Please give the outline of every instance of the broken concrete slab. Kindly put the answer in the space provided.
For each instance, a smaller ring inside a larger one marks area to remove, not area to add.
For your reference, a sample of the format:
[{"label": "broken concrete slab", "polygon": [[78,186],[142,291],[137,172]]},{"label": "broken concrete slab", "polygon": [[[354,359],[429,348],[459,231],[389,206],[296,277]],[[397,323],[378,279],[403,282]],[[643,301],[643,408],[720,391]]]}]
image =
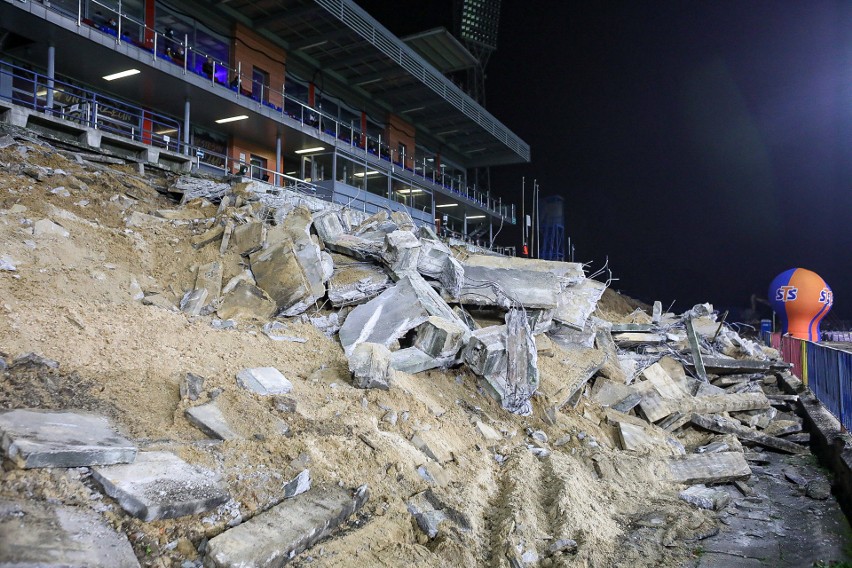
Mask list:
[{"label": "broken concrete slab", "polygon": [[207,289],[202,288],[200,289],[195,289],[186,293],[181,300],[179,306],[180,310],[190,316],[196,316],[200,315],[203,308],[208,302],[209,293]]},{"label": "broken concrete slab", "polygon": [[[408,274],[400,279],[396,284],[365,304],[360,305],[353,309],[347,317],[339,332],[339,339],[347,353],[357,344],[366,342],[379,344],[389,347],[398,339],[427,320],[429,316],[439,316],[454,323],[467,330],[465,324],[427,283],[423,279],[419,274]],[[465,341],[470,332],[465,331]]]},{"label": "broken concrete slab", "polygon": [[565,371],[562,376],[556,377],[549,375],[545,375],[543,380],[542,389],[549,397],[558,410],[568,405],[575,406],[587,383],[601,368],[606,358],[606,354],[601,350],[577,346],[569,348],[563,348],[560,354],[563,367]]},{"label": "broken concrete slab", "polygon": [[591,395],[592,399],[602,406],[613,407],[613,408],[629,398],[632,401],[636,400],[631,407],[625,410],[617,409],[622,412],[625,412],[640,402],[641,397],[633,387],[608,380],[601,377],[596,379]]},{"label": "broken concrete slab", "polygon": [[483,376],[502,373],[507,366],[506,344],[507,332],[505,325],[487,327],[476,330],[472,333],[462,355],[465,362],[476,375]]},{"label": "broken concrete slab", "polygon": [[525,310],[511,309],[506,316],[506,334],[507,369],[505,390],[500,393],[502,406],[511,412],[522,415],[529,415],[532,411],[530,399],[538,388],[539,380],[537,364],[537,351]]},{"label": "broken concrete slab", "polygon": [[321,262],[320,249],[309,238],[298,243],[288,239],[271,246],[267,249],[256,252],[250,256],[251,268],[259,288],[263,289],[276,303],[277,307],[284,316],[298,315],[303,312],[325,294]]},{"label": "broken concrete slab", "polygon": [[770,402],[761,391],[760,393],[741,393],[705,396],[701,397],[690,397],[677,400],[663,400],[653,416],[666,415],[676,412],[684,414],[716,414],[724,412],[734,412],[770,408]]},{"label": "broken concrete slab", "polygon": [[236,374],[237,383],[242,387],[263,396],[285,394],[289,393],[292,389],[292,383],[277,369],[273,367],[244,368]]},{"label": "broken concrete slab", "polygon": [[227,502],[230,496],[225,486],[215,473],[207,469],[191,465],[169,452],[139,452],[133,464],[96,467],[91,471],[94,478],[103,488],[107,495],[117,500],[122,508],[130,514],[147,522],[158,519],[174,518],[207,511]]},{"label": "broken concrete slab", "polygon": [[731,498],[729,493],[700,484],[692,486],[679,493],[679,498],[699,508],[718,511],[727,506],[730,502]]},{"label": "broken concrete slab", "polygon": [[707,372],[720,375],[725,374],[733,374],[763,372],[768,372],[774,369],[782,370],[786,369],[790,366],[785,363],[776,363],[768,360],[764,361],[749,359],[731,359],[719,357],[703,357],[703,363]]},{"label": "broken concrete slab", "polygon": [[696,373],[697,378],[703,382],[708,382],[707,372],[703,361],[698,338],[694,325],[693,318],[687,318],[685,321],[687,336],[692,353],[693,363]]},{"label": "broken concrete slab", "polygon": [[376,296],[388,287],[390,279],[387,273],[380,268],[368,263],[360,263],[352,262],[344,263],[335,258],[334,270],[328,284],[328,297],[333,306],[338,307],[360,304]]},{"label": "broken concrete slab", "polygon": [[426,321],[417,328],[413,345],[433,358],[446,361],[454,360],[464,344],[465,336],[468,330],[451,321],[438,316],[429,316]]},{"label": "broken concrete slab", "polygon": [[57,411],[30,409],[17,409],[0,413],[0,445],[9,460],[22,469],[49,467],[83,467],[133,462],[138,449],[130,441],[118,434],[105,417],[90,413],[75,411]]},{"label": "broken concrete slab", "polygon": [[707,483],[718,483],[730,481],[747,479],[752,473],[742,453],[738,452],[721,452],[710,454],[693,454],[671,459],[669,463],[670,477],[672,481],[686,484]]},{"label": "broken concrete slab", "polygon": [[[528,308],[552,309],[557,307],[557,297],[560,291],[560,282],[555,274],[522,269],[509,269],[483,265],[462,263],[464,279],[459,296],[459,301],[464,304],[502,307],[507,309],[511,306],[518,305]],[[488,259],[498,257],[483,257]]]},{"label": "broken concrete slab", "polygon": [[111,528],[98,514],[89,509],[52,504],[30,500],[1,500],[0,505],[0,567],[81,567],[139,568],[139,564],[127,537]]},{"label": "broken concrete slab", "polygon": [[423,275],[438,280],[441,284],[445,293],[453,300],[458,300],[464,280],[464,270],[462,266],[453,256],[449,248],[436,238],[421,238],[421,247],[418,259],[417,270]]},{"label": "broken concrete slab", "polygon": [[409,231],[401,230],[397,230],[386,235],[385,240],[385,246],[381,256],[383,260],[394,275],[398,277],[416,271],[417,269],[420,252],[420,242],[414,234]]},{"label": "broken concrete slab", "polygon": [[553,319],[565,325],[578,330],[583,330],[588,319],[594,311],[606,288],[606,284],[589,278],[586,278],[575,284],[561,287],[558,296],[557,304]]},{"label": "broken concrete slab", "polygon": [[366,485],[352,491],[338,487],[316,488],[279,504],[238,526],[228,530],[209,541],[205,559],[205,568],[245,568],[251,566],[280,566],[321,539],[328,535],[354,513],[362,508],[369,498],[369,491]]},{"label": "broken concrete slab", "polygon": [[225,295],[216,311],[217,315],[223,319],[232,319],[262,321],[266,321],[273,317],[277,309],[275,301],[264,291],[246,280],[239,280],[230,292]]},{"label": "broken concrete slab", "polygon": [[427,431],[422,431],[415,434],[411,438],[411,443],[428,457],[439,463],[443,464],[454,460],[452,449],[447,444],[439,432],[432,430]]},{"label": "broken concrete slab", "polygon": [[179,391],[181,398],[187,398],[192,401],[198,400],[198,399],[203,392],[203,386],[205,381],[204,377],[187,372],[180,382]]},{"label": "broken concrete slab", "polygon": [[212,227],[203,233],[195,236],[190,239],[190,242],[193,248],[198,249],[202,248],[208,244],[220,239],[223,235],[225,230],[223,225],[217,223],[217,224]]},{"label": "broken concrete slab", "polygon": [[667,337],[665,334],[657,333],[632,332],[612,333],[613,340],[618,347],[625,348],[636,347],[646,345],[659,345],[667,342]]},{"label": "broken concrete slab", "polygon": [[749,442],[780,451],[793,454],[804,454],[809,453],[808,449],[793,442],[761,433],[738,425],[726,418],[716,415],[694,415],[691,420],[693,424],[710,431],[723,434],[733,434],[742,441]]},{"label": "broken concrete slab", "polygon": [[440,534],[440,525],[444,522],[450,522],[456,525],[460,530],[470,530],[470,524],[465,515],[443,503],[440,499],[430,488],[425,491],[414,495],[406,501],[408,511],[412,514],[419,528],[432,540]]},{"label": "broken concrete slab", "polygon": [[348,355],[349,369],[353,376],[353,386],[360,388],[376,388],[388,390],[394,376],[394,370],[391,366],[391,354],[385,345],[367,342],[357,344]]},{"label": "broken concrete slab", "polygon": [[48,219],[42,219],[35,222],[32,229],[32,234],[37,237],[59,237],[66,238],[70,236],[70,232],[60,225]]},{"label": "broken concrete slab", "polygon": [[442,362],[416,347],[411,347],[391,352],[390,366],[395,370],[410,374],[414,374],[428,370],[438,368],[442,366]]},{"label": "broken concrete slab", "polygon": [[175,193],[183,193],[182,203],[186,203],[196,198],[203,197],[209,199],[218,199],[231,191],[231,185],[227,183],[218,182],[214,180],[206,179],[193,176],[181,176],[172,185],[169,190]]},{"label": "broken concrete slab", "polygon": [[185,415],[189,421],[207,435],[218,439],[225,440],[236,439],[240,437],[230,426],[223,414],[214,401],[205,404],[189,408],[185,410]]},{"label": "broken concrete slab", "polygon": [[345,233],[345,229],[338,213],[333,209],[329,208],[317,212],[313,214],[313,226],[321,240],[325,243],[336,240],[340,236]]},{"label": "broken concrete slab", "polygon": [[253,220],[235,227],[229,241],[231,247],[236,253],[244,256],[252,253],[262,248],[264,242],[265,224],[260,221]]},{"label": "broken concrete slab", "polygon": [[219,299],[221,293],[222,279],[222,266],[220,262],[215,261],[199,267],[196,275],[195,290],[205,289],[208,293],[205,301],[205,305],[215,302]]},{"label": "broken concrete slab", "polygon": [[306,492],[311,489],[311,478],[309,469],[303,469],[296,477],[284,484],[283,488],[284,492],[284,498],[287,499],[293,498]]}]

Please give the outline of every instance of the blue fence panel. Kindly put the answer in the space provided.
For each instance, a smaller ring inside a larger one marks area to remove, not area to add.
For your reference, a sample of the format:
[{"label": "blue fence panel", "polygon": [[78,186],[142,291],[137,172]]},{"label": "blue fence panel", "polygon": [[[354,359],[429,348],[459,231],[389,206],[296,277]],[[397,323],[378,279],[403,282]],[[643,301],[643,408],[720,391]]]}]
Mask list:
[{"label": "blue fence panel", "polygon": [[834,349],[825,349],[834,353],[837,361],[836,370],[841,393],[841,411],[840,418],[841,422],[847,431],[852,431],[852,384],[849,383],[852,378],[852,354]]},{"label": "blue fence panel", "polygon": [[836,351],[809,342],[807,352],[808,386],[816,396],[838,419],[842,419],[843,401],[840,382],[838,378],[838,363]]}]

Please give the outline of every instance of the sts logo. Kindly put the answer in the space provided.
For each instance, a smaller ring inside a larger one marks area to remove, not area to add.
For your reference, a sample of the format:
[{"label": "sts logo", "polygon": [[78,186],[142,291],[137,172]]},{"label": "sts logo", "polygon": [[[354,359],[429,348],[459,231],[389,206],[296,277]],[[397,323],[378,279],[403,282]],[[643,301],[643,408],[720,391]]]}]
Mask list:
[{"label": "sts logo", "polygon": [[820,292],[819,299],[819,303],[825,304],[829,305],[829,306],[833,304],[833,292],[827,288],[823,288]]},{"label": "sts logo", "polygon": [[798,288],[794,286],[780,286],[776,291],[775,300],[783,302],[794,301],[797,299]]}]

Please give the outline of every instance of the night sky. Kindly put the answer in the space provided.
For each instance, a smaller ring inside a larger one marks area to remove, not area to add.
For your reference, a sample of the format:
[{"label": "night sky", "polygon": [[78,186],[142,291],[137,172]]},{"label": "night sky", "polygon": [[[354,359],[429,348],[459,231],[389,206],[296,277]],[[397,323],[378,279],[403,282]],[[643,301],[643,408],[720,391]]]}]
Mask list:
[{"label": "night sky", "polygon": [[[503,0],[498,49],[487,66],[487,109],[531,145],[533,163],[492,169],[492,190],[519,204],[521,176],[539,181],[542,197],[555,193],[565,198],[566,232],[576,245],[576,259],[600,268],[608,256],[615,288],[647,302],[659,300],[679,311],[708,300],[718,308],[747,308],[753,292],[765,298],[770,280],[783,270],[798,266],[817,271],[835,291],[836,304],[826,320],[852,319],[852,254],[852,45],[852,4],[845,2],[751,1],[711,2],[523,2]],[[405,35],[441,25],[452,29],[451,2],[365,2],[358,2],[396,35]]]}]

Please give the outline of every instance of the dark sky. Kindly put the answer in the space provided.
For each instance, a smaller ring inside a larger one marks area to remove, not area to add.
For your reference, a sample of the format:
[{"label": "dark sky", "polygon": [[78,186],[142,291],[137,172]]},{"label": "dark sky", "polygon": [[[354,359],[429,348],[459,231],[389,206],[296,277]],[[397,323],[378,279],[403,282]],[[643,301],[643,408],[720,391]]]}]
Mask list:
[{"label": "dark sky", "polygon": [[[852,318],[852,301],[845,298],[852,282],[852,81],[852,4],[845,2],[753,1],[681,2],[524,2],[503,0],[498,49],[487,65],[487,109],[531,145],[533,163],[492,169],[493,190],[519,203],[521,176],[538,179],[543,196],[557,193],[565,198],[566,231],[576,246],[576,259],[601,267],[606,257],[617,281],[613,286],[648,302],[657,299],[679,311],[706,300],[720,307],[747,307],[752,292],[765,296],[769,282],[781,271],[798,266],[819,272],[835,291],[836,303],[828,319]],[[451,23],[451,2],[395,2],[390,4],[364,1],[360,4],[398,36]]]}]

